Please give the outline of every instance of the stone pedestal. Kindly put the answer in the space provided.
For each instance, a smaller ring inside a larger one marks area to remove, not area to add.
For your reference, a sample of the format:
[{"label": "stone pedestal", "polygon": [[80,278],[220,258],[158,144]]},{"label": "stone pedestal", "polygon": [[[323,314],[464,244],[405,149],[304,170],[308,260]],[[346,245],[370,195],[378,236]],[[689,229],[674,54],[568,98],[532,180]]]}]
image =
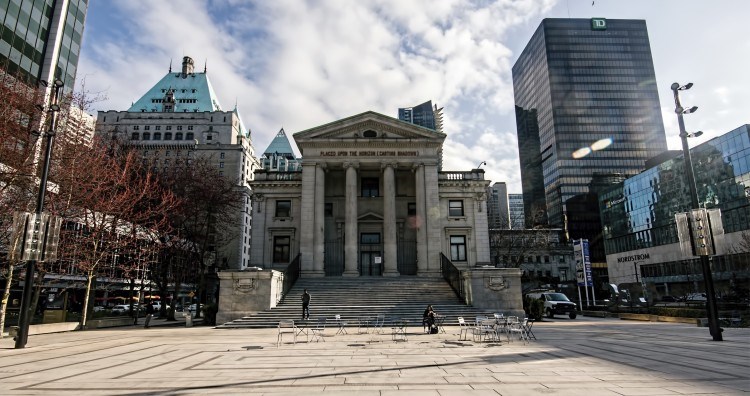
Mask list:
[{"label": "stone pedestal", "polygon": [[218,273],[220,281],[219,304],[216,321],[221,324],[252,314],[275,307],[282,297],[283,283],[283,273],[275,270],[246,270],[244,271],[223,271]]},{"label": "stone pedestal", "polygon": [[475,307],[488,312],[524,317],[521,277],[522,273],[521,269],[510,268],[476,267],[463,270],[464,284],[467,303]]}]

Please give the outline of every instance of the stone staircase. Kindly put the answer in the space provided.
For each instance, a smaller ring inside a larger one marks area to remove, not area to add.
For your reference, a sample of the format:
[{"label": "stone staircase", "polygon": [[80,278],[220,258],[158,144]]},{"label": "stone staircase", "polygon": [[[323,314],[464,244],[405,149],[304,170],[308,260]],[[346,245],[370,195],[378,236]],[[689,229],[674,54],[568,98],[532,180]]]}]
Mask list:
[{"label": "stone staircase", "polygon": [[325,317],[331,322],[337,314],[352,327],[358,326],[357,317],[374,317],[380,314],[386,315],[386,320],[394,318],[406,319],[412,324],[421,325],[423,311],[430,303],[438,314],[446,316],[445,325],[457,324],[457,317],[462,316],[472,321],[476,315],[488,313],[466,305],[459,299],[449,285],[441,278],[430,278],[403,276],[399,277],[360,277],[354,278],[340,277],[300,278],[290,291],[275,308],[242,318],[217,326],[217,328],[265,328],[276,327],[280,320],[291,319],[296,321],[301,319],[301,296],[305,288],[311,295],[310,318]]}]

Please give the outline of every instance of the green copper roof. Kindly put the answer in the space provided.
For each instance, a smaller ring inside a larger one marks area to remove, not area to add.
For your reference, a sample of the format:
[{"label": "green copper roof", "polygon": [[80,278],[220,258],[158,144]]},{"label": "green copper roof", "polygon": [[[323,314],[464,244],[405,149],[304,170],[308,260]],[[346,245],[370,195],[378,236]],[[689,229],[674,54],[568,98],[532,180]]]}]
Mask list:
[{"label": "green copper roof", "polygon": [[169,72],[154,86],[128,109],[129,112],[163,112],[163,100],[170,88],[173,92],[175,101],[174,112],[189,112],[222,111],[221,106],[205,72],[201,73],[193,73]]}]

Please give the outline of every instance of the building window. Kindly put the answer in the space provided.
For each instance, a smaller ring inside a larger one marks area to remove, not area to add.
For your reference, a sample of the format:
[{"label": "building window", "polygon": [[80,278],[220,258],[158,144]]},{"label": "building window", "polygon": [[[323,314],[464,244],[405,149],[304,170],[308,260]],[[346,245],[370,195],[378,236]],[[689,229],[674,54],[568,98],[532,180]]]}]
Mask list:
[{"label": "building window", "polygon": [[175,135],[175,140],[183,140],[183,134],[181,132],[177,132]]},{"label": "building window", "polygon": [[139,129],[139,127],[140,126],[137,125],[133,126],[133,130],[136,131],[140,130]]},{"label": "building window", "polygon": [[211,141],[213,137],[213,136],[209,134],[209,135],[206,136],[206,140],[209,141]]},{"label": "building window", "polygon": [[224,168],[224,162],[220,162],[219,165],[220,168]]},{"label": "building window", "polygon": [[146,132],[144,132],[143,135],[143,140],[150,140],[150,133]]},{"label": "building window", "polygon": [[450,236],[450,245],[451,261],[467,261],[466,256],[466,243],[465,236]]},{"label": "building window", "polygon": [[325,203],[324,212],[325,210],[325,217],[333,217],[333,204],[331,203]]},{"label": "building window", "polygon": [[172,130],[172,126],[166,126],[166,130],[168,131]]},{"label": "building window", "polygon": [[161,133],[159,132],[155,132],[153,136],[153,140],[161,140]]},{"label": "building window", "polygon": [[370,177],[363,177],[361,181],[361,197],[379,197],[379,179]]},{"label": "building window", "polygon": [[449,217],[460,217],[464,216],[463,200],[450,200],[449,203]]},{"label": "building window", "polygon": [[186,140],[193,140],[194,138],[194,134],[192,132],[188,132],[187,134],[186,132]]},{"label": "building window", "polygon": [[187,128],[187,130],[193,130],[193,125],[189,125]]},{"label": "building window", "polygon": [[139,133],[135,132],[134,131],[131,135],[131,140],[139,140]]},{"label": "building window", "polygon": [[273,257],[273,263],[288,263],[290,255],[290,236],[274,236]]},{"label": "building window", "polygon": [[150,130],[150,126],[149,125],[145,125],[147,126],[144,126],[144,130]]},{"label": "building window", "polygon": [[407,204],[407,215],[410,216],[416,216],[416,203],[414,202],[410,202],[408,203]]},{"label": "building window", "polygon": [[287,200],[277,200],[276,202],[276,206],[275,217],[281,217],[286,218],[290,217],[291,207],[291,201]]},{"label": "building window", "polygon": [[166,132],[164,135],[164,140],[172,140],[172,133],[170,132]]},{"label": "building window", "polygon": [[225,153],[223,152],[220,153],[220,158],[223,159],[225,158]]},{"label": "building window", "polygon": [[155,126],[155,130],[158,131],[162,130],[161,129],[161,126]]},{"label": "building window", "polygon": [[182,126],[178,126],[175,128],[179,131],[183,130],[182,129]]}]

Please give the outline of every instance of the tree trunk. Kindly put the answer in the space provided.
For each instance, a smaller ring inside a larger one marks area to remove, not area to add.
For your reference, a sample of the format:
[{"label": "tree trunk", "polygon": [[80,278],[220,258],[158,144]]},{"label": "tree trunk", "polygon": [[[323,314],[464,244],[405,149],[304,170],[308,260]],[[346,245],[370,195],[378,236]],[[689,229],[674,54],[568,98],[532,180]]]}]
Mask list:
[{"label": "tree trunk", "polygon": [[87,281],[81,316],[81,330],[86,329],[87,319],[87,314],[89,310],[88,308],[93,277],[93,271],[87,271]]},{"label": "tree trunk", "polygon": [[[175,280],[175,285],[174,292],[170,309],[169,308],[167,320],[170,321],[176,321],[175,314],[175,308],[178,297],[181,290],[181,283],[179,280]],[[184,311],[184,306],[183,309]]]},{"label": "tree trunk", "polygon": [[0,305],[0,340],[2,337],[3,331],[5,327],[5,320],[8,303],[10,294],[10,290],[12,285],[13,279],[13,274],[14,268],[13,264],[9,262],[6,285],[2,298],[2,302]]}]

